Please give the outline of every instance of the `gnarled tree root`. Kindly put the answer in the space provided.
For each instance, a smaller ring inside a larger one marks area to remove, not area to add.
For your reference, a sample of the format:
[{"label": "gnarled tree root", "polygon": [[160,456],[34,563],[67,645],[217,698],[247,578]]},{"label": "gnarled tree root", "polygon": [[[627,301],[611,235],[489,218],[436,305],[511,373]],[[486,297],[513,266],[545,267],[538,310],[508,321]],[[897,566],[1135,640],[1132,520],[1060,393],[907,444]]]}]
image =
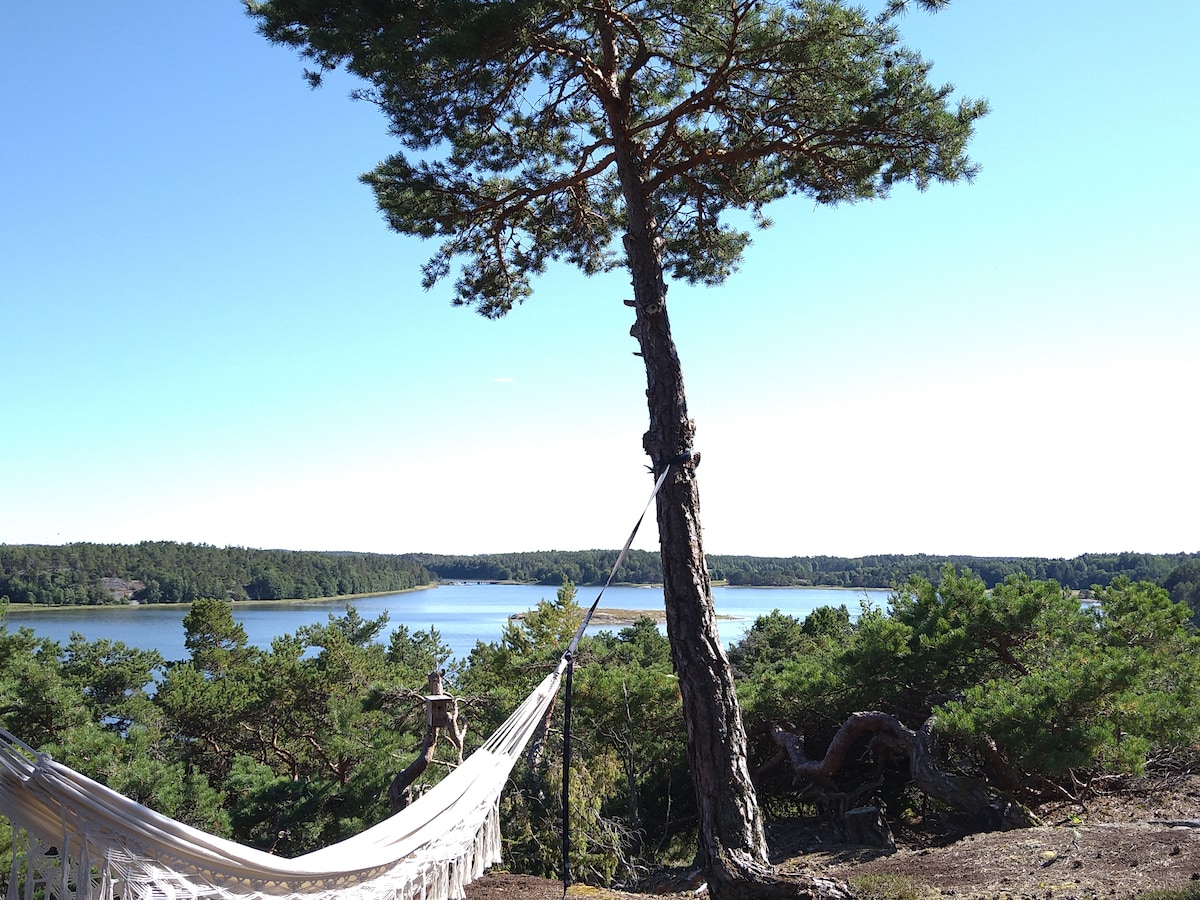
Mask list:
[{"label": "gnarled tree root", "polygon": [[913,731],[892,715],[877,711],[854,713],[845,721],[833,738],[823,759],[815,760],[806,757],[801,737],[777,725],[772,728],[772,738],[787,754],[795,779],[830,785],[832,777],[842,766],[849,751],[857,741],[869,735],[873,754],[908,757],[910,777],[917,788],[930,797],[969,817],[980,830],[999,830],[1037,825],[1037,819],[1020,804],[991,792],[982,780],[947,773],[939,766],[934,743],[934,718],[928,719],[918,731]]},{"label": "gnarled tree root", "polygon": [[707,870],[709,897],[713,900],[849,900],[852,894],[846,885],[829,879],[778,873],[770,867],[739,853],[724,853],[720,859],[713,860]]}]

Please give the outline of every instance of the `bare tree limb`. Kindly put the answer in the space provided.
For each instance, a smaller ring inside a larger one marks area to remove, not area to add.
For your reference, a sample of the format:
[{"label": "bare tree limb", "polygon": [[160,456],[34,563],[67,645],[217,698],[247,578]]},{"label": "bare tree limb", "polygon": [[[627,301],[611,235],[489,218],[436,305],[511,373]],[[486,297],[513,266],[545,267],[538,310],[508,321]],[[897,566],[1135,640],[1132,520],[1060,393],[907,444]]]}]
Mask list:
[{"label": "bare tree limb", "polygon": [[970,817],[985,831],[1034,825],[1037,821],[1030,812],[1011,800],[992,794],[985,781],[945,772],[937,758],[934,734],[935,718],[928,719],[918,731],[913,731],[892,715],[877,711],[853,713],[839,728],[822,759],[814,760],[806,755],[801,737],[777,725],[772,728],[772,738],[787,754],[795,779],[812,782],[828,790],[832,788],[834,775],[841,769],[850,750],[863,738],[870,737],[871,752],[878,758],[882,755],[907,758],[909,774],[915,786],[925,794]]}]

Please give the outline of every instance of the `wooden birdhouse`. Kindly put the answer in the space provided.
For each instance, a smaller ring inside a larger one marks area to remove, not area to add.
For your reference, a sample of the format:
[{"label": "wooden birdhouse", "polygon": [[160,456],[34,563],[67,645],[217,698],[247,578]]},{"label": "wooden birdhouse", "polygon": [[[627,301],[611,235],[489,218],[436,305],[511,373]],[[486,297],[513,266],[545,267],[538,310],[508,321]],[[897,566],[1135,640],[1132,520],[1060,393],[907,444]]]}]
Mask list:
[{"label": "wooden birdhouse", "polygon": [[429,672],[428,680],[429,694],[424,696],[427,708],[427,726],[437,728],[449,727],[451,720],[452,706],[454,698],[444,692],[440,671]]}]

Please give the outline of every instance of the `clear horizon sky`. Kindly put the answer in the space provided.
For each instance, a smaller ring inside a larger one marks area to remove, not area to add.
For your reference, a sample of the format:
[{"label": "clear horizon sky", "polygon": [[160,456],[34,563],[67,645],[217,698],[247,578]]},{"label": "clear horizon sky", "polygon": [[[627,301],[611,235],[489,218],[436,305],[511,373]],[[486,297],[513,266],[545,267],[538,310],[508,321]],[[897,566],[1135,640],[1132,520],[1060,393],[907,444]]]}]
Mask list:
[{"label": "clear horizon sky", "polygon": [[[359,178],[395,148],[377,109],[348,99],[346,77],[310,92],[297,56],[260,38],[238,3],[10,3],[0,26],[0,417],[0,544],[171,541],[288,549],[463,553],[620,547],[651,490],[640,442],[647,415],[624,272],[593,279],[563,267],[545,275],[529,301],[499,322],[450,306],[450,285],[422,292],[419,268],[434,247],[389,232]],[[934,63],[933,78],[992,104],[970,151],[983,170],[973,184],[897,189],[889,200],[828,209],[794,198],[771,207],[774,229],[757,233],[739,273],[718,289],[672,286],[669,306],[695,420],[706,551],[720,554],[857,556],[874,553],[1070,556],[1085,552],[1200,551],[1200,481],[1195,460],[1200,324],[1195,148],[1200,142],[1196,0],[1167,0],[1137,9],[1126,3],[958,0],[940,14],[906,16],[905,39]],[[657,546],[652,515],[635,546]]]}]

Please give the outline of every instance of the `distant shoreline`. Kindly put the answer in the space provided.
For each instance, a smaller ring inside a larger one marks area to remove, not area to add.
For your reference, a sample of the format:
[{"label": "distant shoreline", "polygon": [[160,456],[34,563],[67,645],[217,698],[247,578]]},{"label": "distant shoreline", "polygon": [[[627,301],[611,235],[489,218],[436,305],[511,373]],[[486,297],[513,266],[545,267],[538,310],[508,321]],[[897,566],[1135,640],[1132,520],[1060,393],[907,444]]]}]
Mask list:
[{"label": "distant shoreline", "polygon": [[[731,584],[723,580],[713,580],[710,586],[739,590],[743,589],[766,590],[800,590],[845,591],[853,592],[894,590],[892,585],[872,586],[859,586],[808,584],[772,584],[768,585],[746,584]],[[538,582],[527,582],[508,580],[471,579],[448,579],[425,587],[460,584],[531,586],[558,587],[550,584],[542,585]],[[615,588],[662,589],[662,583],[623,582],[614,582],[609,586]],[[575,589],[601,587],[602,583],[574,583]]]},{"label": "distant shoreline", "polygon": [[[234,607],[261,607],[283,604],[299,604],[339,602],[435,589],[444,585],[467,584],[491,585],[536,586],[536,582],[522,582],[509,580],[467,579],[453,579],[415,586],[410,588],[307,598],[283,598],[271,600],[232,600]],[[10,601],[6,608],[6,615],[19,615],[24,612],[78,611],[84,609],[153,608],[177,607],[190,608],[192,602],[174,603],[144,603],[132,602],[101,604],[38,604],[16,603]],[[593,621],[616,625],[630,625],[641,616],[652,618],[659,624],[665,623],[665,612],[661,610],[619,610],[606,608],[597,610]],[[891,590],[890,587],[871,588],[834,585],[731,585],[723,581],[714,581],[711,586],[731,589],[844,591],[853,592]],[[662,583],[613,582],[612,587],[662,590]],[[720,614],[716,618],[723,620],[736,620],[740,617]],[[596,584],[583,584],[575,587],[593,588],[601,586]],[[519,618],[524,614],[518,613],[513,618]]]},{"label": "distant shoreline", "polygon": [[[272,600],[237,600],[231,601],[235,607],[253,607],[283,604],[300,604],[347,601],[357,599],[393,595],[432,589],[438,587],[437,582],[409,588],[310,598],[284,598]],[[142,603],[132,601],[102,604],[39,604],[15,603],[10,601],[5,609],[7,613],[27,611],[49,612],[61,610],[68,611],[76,611],[84,609],[153,608],[189,608],[194,602],[168,603]]]}]

